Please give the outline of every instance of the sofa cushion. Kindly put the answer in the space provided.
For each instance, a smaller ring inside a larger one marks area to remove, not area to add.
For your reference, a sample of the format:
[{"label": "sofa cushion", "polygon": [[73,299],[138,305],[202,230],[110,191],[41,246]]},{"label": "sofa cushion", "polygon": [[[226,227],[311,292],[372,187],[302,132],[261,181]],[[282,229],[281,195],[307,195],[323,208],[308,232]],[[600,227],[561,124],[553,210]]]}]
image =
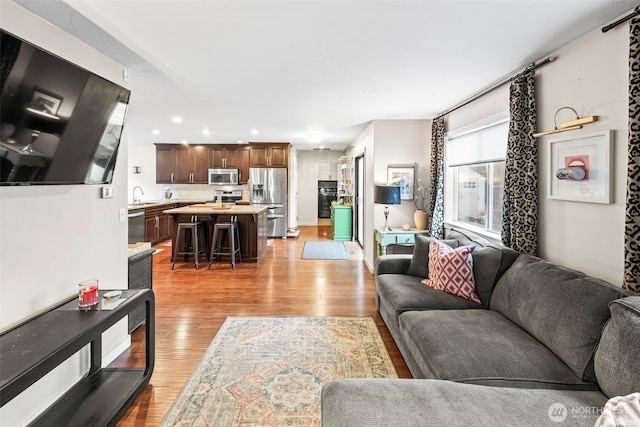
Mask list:
[{"label": "sofa cushion", "polygon": [[577,376],[585,380],[595,382],[596,380],[593,370],[593,357],[604,326],[610,316],[608,303],[629,293],[603,281],[565,267],[558,266],[529,255],[520,255],[499,280],[494,289],[489,308],[501,313],[545,345],[569,366]]},{"label": "sofa cushion", "polygon": [[479,235],[474,233],[467,230],[446,227],[444,230],[444,239],[455,239],[459,245],[467,245],[472,244],[478,247],[483,247],[491,245],[495,243]]},{"label": "sofa cushion", "polygon": [[[383,426],[401,427],[482,426],[516,426],[520,427],[557,425],[562,427],[593,426],[599,415],[597,410],[588,410],[602,407],[607,399],[600,391],[583,391],[520,389],[503,387],[494,387],[429,380],[399,379],[341,379],[328,382],[323,386],[321,398],[322,422],[323,427],[360,427]],[[558,414],[565,419],[552,419],[554,407],[564,411]]]},{"label": "sofa cushion", "polygon": [[480,303],[479,297],[475,294],[475,284],[473,272],[473,262],[472,253],[475,247],[473,246],[466,246],[455,248],[455,249],[437,240],[432,240],[430,244],[429,263],[429,278],[421,281],[423,283],[435,289],[457,295],[473,302]]},{"label": "sofa cushion", "polygon": [[380,296],[381,303],[389,307],[396,317],[401,313],[406,311],[425,310],[470,309],[476,308],[483,309],[482,305],[448,293],[436,290],[425,285],[420,282],[420,278],[408,275],[396,274],[381,275],[376,277],[376,282],[377,292]]},{"label": "sofa cushion", "polygon": [[406,274],[412,259],[412,255],[400,254],[402,255],[385,255],[377,257],[375,261],[375,275],[384,274]]},{"label": "sofa cushion", "polygon": [[[433,238],[427,235],[417,234],[415,237],[414,250],[410,265],[406,273],[413,276],[419,277],[424,279],[429,277],[429,253],[430,243]],[[451,247],[454,248],[458,247],[458,241],[454,239],[451,239],[442,241]]]},{"label": "sofa cushion", "polygon": [[608,397],[626,395],[640,390],[640,368],[638,370],[640,350],[640,296],[634,296],[614,301],[610,305],[611,318],[605,327],[595,355],[595,373],[601,388]]},{"label": "sofa cushion", "polygon": [[445,312],[441,311],[414,311],[401,314],[399,320],[400,335],[406,346],[420,363],[420,372],[412,372],[414,377],[438,379],[503,387],[598,390],[597,384],[582,381],[551,351],[516,325],[497,312],[486,310],[450,310]]},{"label": "sofa cushion", "polygon": [[491,295],[497,281],[511,265],[520,254],[506,246],[489,245],[474,250],[472,254],[473,260],[473,269],[475,284],[475,292],[484,306],[488,308],[490,301]]}]

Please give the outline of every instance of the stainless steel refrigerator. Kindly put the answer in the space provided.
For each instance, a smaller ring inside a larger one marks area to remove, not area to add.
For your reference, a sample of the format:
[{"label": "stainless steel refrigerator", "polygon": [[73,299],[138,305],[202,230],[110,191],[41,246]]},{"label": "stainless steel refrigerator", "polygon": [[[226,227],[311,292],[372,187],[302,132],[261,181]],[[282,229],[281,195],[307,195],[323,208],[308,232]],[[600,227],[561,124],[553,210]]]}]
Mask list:
[{"label": "stainless steel refrigerator", "polygon": [[267,214],[267,237],[286,237],[287,233],[287,168],[251,168],[249,176],[250,202],[253,205],[266,205],[268,209]]}]

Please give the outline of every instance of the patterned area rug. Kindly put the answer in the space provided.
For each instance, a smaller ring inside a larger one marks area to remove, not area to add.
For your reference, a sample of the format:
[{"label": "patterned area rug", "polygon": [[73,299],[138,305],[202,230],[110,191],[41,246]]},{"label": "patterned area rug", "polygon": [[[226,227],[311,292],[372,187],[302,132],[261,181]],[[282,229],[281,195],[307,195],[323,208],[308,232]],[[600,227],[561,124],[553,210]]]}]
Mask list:
[{"label": "patterned area rug", "polygon": [[347,317],[228,317],[163,420],[160,426],[320,426],[320,395],[323,384],[331,380],[341,378],[397,378],[397,374],[372,317],[353,318]]}]

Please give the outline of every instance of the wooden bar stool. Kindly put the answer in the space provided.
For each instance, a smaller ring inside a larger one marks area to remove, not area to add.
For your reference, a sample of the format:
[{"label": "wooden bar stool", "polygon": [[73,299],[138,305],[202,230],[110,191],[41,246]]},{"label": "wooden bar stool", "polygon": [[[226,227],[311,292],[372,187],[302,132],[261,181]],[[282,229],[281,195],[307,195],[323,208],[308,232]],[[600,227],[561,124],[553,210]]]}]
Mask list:
[{"label": "wooden bar stool", "polygon": [[[197,270],[199,266],[199,259],[203,254],[206,258],[206,237],[203,223],[198,220],[197,216],[193,215],[190,222],[182,222],[178,223],[173,259],[172,269],[173,271],[177,257],[181,255],[185,256],[185,261],[188,260],[188,255],[193,255],[196,269]],[[180,250],[180,245],[182,241],[184,244],[184,250]],[[200,236],[202,239],[202,249],[199,240]]]},{"label": "wooden bar stool", "polygon": [[[230,256],[232,269],[235,270],[235,258],[237,253],[241,263],[242,261],[239,232],[236,215],[230,217],[230,222],[215,223],[210,253],[209,270],[215,256],[218,262],[220,262],[222,254]],[[223,247],[225,236],[225,231],[228,238],[229,246],[227,247]]]}]

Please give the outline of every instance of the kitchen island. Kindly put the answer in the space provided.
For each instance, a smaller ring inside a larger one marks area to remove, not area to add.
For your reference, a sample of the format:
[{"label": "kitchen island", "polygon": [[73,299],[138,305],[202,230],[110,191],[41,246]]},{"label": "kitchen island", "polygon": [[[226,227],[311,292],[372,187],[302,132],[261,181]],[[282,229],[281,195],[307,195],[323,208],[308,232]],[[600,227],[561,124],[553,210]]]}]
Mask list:
[{"label": "kitchen island", "polygon": [[175,247],[175,241],[177,234],[177,225],[181,222],[191,222],[194,217],[205,224],[206,248],[209,253],[214,224],[218,222],[228,222],[231,216],[237,216],[242,256],[242,262],[257,262],[267,248],[266,223],[267,208],[263,206],[243,205],[224,205],[221,209],[214,204],[195,204],[162,211],[173,218],[172,247]]}]

